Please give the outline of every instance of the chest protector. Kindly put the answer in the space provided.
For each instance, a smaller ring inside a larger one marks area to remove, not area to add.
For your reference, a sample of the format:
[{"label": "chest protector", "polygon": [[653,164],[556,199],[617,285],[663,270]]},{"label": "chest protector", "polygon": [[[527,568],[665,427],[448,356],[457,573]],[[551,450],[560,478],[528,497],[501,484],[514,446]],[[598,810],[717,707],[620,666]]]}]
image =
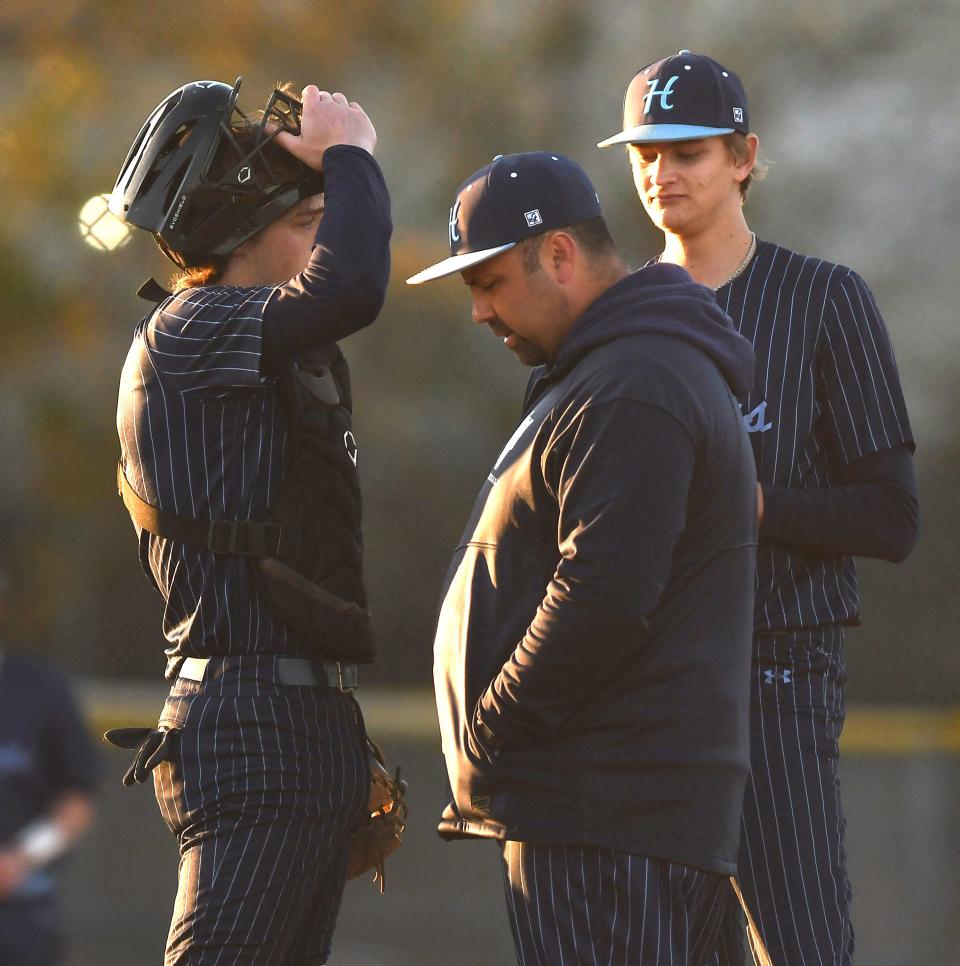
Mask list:
[{"label": "chest protector", "polygon": [[300,631],[324,658],[368,662],[374,658],[375,647],[362,574],[361,498],[357,468],[357,447],[351,428],[352,406],[348,364],[335,344],[308,349],[280,379],[278,388],[287,418],[288,430],[283,481],[276,489],[264,521],[203,520],[170,514],[146,503],[135,493],[118,467],[118,488],[134,523],[151,533],[219,553],[250,557],[257,587],[277,618]]}]

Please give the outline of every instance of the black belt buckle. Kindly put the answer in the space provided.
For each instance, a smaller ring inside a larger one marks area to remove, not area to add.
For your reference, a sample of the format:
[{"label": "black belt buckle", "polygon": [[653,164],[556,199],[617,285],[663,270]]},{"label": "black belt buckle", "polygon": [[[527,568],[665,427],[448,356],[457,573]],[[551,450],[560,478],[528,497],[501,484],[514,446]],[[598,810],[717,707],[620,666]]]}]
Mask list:
[{"label": "black belt buckle", "polygon": [[358,669],[356,664],[350,664],[354,674],[345,676],[344,662],[336,661],[334,664],[336,669],[337,681],[336,687],[338,691],[345,694],[349,694],[358,687]]},{"label": "black belt buckle", "polygon": [[237,525],[239,521],[225,520],[211,520],[208,538],[208,548],[212,553],[231,554],[243,551],[238,551],[238,542],[240,530]]},{"label": "black belt buckle", "polygon": [[283,530],[280,524],[241,520],[211,520],[208,534],[208,549],[213,553],[245,555],[261,557],[275,555],[278,551]]}]

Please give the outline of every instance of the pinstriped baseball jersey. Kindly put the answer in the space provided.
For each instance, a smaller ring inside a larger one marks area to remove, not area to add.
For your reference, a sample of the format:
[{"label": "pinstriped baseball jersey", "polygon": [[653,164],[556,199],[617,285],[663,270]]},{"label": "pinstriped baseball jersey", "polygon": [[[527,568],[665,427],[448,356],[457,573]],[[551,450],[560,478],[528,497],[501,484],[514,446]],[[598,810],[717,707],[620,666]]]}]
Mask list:
[{"label": "pinstriped baseball jersey", "polygon": [[[287,424],[275,383],[261,379],[260,366],[264,309],[276,286],[249,288],[215,286],[190,289],[171,297],[139,323],[122,372],[117,420],[124,469],[131,486],[149,503],[176,514],[203,519],[263,519],[282,473]],[[259,652],[300,655],[310,653],[295,631],[276,620],[255,590],[248,562],[242,557],[215,554],[143,532],[138,533],[141,563],[166,602],[163,624],[170,659],[182,654],[197,656]]]},{"label": "pinstriped baseball jersey", "polygon": [[[754,347],[757,367],[752,391],[740,404],[753,447],[760,482],[769,486],[812,488],[831,486],[833,469],[867,455],[913,441],[890,339],[872,294],[862,278],[847,267],[805,256],[759,240],[755,256],[742,275],[716,292],[719,305]],[[778,630],[858,622],[859,598],[854,561],[848,557],[824,558],[761,542],[758,555],[755,621],[757,630]]]}]

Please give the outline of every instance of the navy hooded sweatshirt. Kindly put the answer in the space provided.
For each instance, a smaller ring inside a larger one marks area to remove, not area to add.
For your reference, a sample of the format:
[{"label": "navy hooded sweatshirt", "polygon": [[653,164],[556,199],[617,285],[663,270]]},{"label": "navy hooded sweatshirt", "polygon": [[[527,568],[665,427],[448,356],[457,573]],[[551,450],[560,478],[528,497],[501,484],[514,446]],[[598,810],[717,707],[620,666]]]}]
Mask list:
[{"label": "navy hooded sweatshirt", "polygon": [[590,844],[674,861],[724,875],[735,871],[740,814],[748,764],[748,696],[756,540],[756,472],[735,395],[745,393],[753,371],[753,351],[716,304],[713,293],[674,265],[644,267],[608,289],[580,317],[528,397],[524,417],[492,467],[448,572],[434,649],[435,689],[452,801],[441,816],[440,835]]}]

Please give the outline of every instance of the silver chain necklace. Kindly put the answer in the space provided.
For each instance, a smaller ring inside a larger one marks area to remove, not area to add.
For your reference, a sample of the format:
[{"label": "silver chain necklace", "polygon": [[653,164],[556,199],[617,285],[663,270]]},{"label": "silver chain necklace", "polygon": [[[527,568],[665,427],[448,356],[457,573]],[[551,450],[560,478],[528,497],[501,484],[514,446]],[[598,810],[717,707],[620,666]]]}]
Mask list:
[{"label": "silver chain necklace", "polygon": [[741,275],[748,265],[756,252],[757,241],[755,233],[751,232],[751,242],[747,252],[743,260],[729,277],[713,288],[716,292],[722,287],[729,284]]}]

